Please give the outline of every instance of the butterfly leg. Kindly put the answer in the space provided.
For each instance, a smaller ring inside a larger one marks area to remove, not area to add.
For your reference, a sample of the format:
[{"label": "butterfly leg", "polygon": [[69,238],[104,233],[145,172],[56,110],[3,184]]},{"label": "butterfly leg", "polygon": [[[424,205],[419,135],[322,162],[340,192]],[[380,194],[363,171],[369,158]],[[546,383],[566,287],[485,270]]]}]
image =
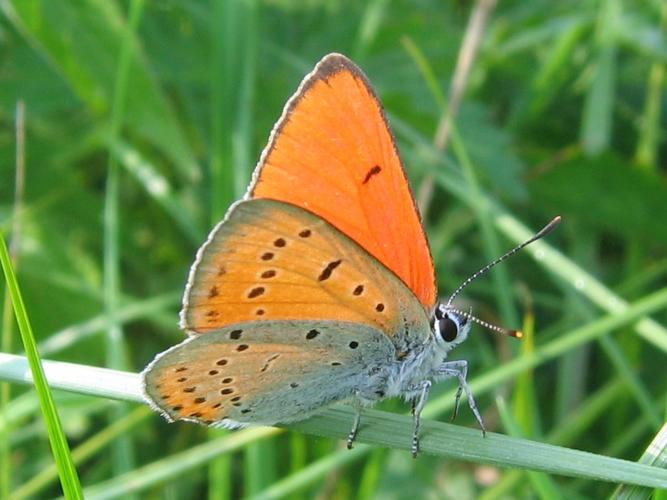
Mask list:
[{"label": "butterfly leg", "polygon": [[[453,422],[458,414],[459,408],[460,400],[463,390],[463,385],[459,383],[455,398],[455,406],[452,414],[451,421]],[[463,379],[467,381],[467,376],[468,366],[467,361],[464,360],[460,361],[454,361],[449,363],[460,363],[460,372],[463,378]],[[483,424],[481,428],[484,428]]]},{"label": "butterfly leg", "polygon": [[413,415],[413,432],[411,450],[413,458],[416,458],[419,451],[419,440],[420,418],[421,413],[427,401],[432,382],[429,380],[425,380],[414,390],[419,390],[420,392],[418,396],[413,401],[412,411]]},{"label": "butterfly leg", "polygon": [[472,393],[466,379],[467,375],[467,363],[464,359],[459,361],[453,361],[445,362],[436,369],[436,377],[454,377],[458,379],[459,383],[459,388],[457,392],[455,407],[455,413],[457,409],[459,401],[459,393],[462,389],[464,391],[468,400],[469,406],[480,426],[485,437],[486,433],[486,430]]},{"label": "butterfly leg", "polygon": [[352,427],[348,435],[347,440],[347,446],[348,450],[352,449],[354,440],[355,440],[359,427],[361,416],[362,408],[358,398],[355,397],[353,401],[353,407],[355,410],[355,415]]}]

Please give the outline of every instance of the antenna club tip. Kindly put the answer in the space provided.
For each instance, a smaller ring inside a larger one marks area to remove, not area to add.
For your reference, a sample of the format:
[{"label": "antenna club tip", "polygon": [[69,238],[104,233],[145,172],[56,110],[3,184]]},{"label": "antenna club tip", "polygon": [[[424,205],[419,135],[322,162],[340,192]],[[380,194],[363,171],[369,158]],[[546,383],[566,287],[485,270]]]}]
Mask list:
[{"label": "antenna club tip", "polygon": [[522,331],[518,330],[511,330],[510,332],[510,336],[515,337],[513,338],[521,339],[524,337],[524,333]]},{"label": "antenna club tip", "polygon": [[559,214],[551,220],[544,228],[537,233],[536,238],[537,239],[541,238],[549,234],[560,224],[562,218]]}]

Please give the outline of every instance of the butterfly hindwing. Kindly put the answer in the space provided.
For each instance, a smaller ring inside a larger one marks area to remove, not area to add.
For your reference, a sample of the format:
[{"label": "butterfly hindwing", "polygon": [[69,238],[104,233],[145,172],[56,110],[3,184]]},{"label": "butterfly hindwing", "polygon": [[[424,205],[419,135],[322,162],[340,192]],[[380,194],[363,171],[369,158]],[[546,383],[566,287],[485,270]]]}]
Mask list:
[{"label": "butterfly hindwing", "polygon": [[388,338],[379,331],[371,327],[335,321],[283,321],[242,322],[199,336],[190,338],[159,356],[144,372],[145,392],[150,402],[171,420],[185,419],[208,424],[215,423],[231,428],[250,423],[265,424],[284,423],[300,420],[324,405],[351,397],[359,387],[369,383],[375,374],[393,362],[395,350]]},{"label": "butterfly hindwing", "polygon": [[268,198],[286,201],[307,209],[323,218],[354,240],[403,280],[426,308],[435,303],[437,293],[432,258],[416,206],[391,132],[381,105],[364,74],[355,64],[341,54],[330,54],[321,60],[313,72],[306,77],[296,93],[287,104],[281,118],[275,127],[259,162],[249,194],[252,198]]},{"label": "butterfly hindwing", "polygon": [[251,321],[282,320],[328,320],[356,323],[380,330],[390,337],[411,335],[422,338],[428,334],[428,321],[426,311],[402,281],[350,239],[324,220],[304,209],[280,201],[256,199],[240,202],[231,209],[225,221],[216,228],[200,251],[192,270],[185,296],[181,320],[183,328],[191,334],[200,334],[214,331],[225,325]]}]

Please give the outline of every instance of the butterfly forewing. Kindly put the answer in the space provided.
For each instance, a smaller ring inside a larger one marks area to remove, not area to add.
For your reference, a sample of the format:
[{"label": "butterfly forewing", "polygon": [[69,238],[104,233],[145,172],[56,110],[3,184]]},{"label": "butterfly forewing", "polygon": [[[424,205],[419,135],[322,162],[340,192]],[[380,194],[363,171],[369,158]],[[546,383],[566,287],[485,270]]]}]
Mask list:
[{"label": "butterfly forewing", "polygon": [[299,420],[324,405],[350,397],[358,387],[371,381],[374,373],[392,363],[395,350],[387,337],[377,330],[366,326],[332,321],[265,321],[237,324],[200,336],[191,338],[160,355],[145,371],[145,391],[152,404],[172,420],[184,419],[210,424],[216,422],[229,428],[249,423],[269,424]]},{"label": "butterfly forewing", "polygon": [[296,93],[288,103],[260,160],[250,197],[283,200],[307,209],[325,219],[355,241],[397,275],[409,286],[424,306],[431,307],[437,299],[433,264],[428,245],[405,173],[380,103],[360,69],[341,54],[331,54],[323,59],[311,74],[306,77]]},{"label": "butterfly forewing", "polygon": [[256,199],[238,203],[230,212],[224,222],[217,227],[201,250],[191,272],[190,282],[186,292],[181,326],[193,335],[214,331],[225,325],[249,321],[282,320],[333,320],[367,325],[383,332],[390,337],[404,335],[408,329],[415,335],[427,335],[427,314],[411,291],[393,274],[373,258],[356,243],[325,221],[306,210],[280,201]]}]

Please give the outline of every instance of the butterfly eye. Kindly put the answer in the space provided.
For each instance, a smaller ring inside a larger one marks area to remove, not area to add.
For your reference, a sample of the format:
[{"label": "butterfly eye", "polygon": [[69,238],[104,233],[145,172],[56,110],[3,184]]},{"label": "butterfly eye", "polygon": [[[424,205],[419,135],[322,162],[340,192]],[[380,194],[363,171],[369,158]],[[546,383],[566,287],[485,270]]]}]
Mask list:
[{"label": "butterfly eye", "polygon": [[458,327],[456,323],[445,314],[444,318],[439,321],[440,325],[439,332],[444,341],[451,342],[456,339],[458,332]]}]

